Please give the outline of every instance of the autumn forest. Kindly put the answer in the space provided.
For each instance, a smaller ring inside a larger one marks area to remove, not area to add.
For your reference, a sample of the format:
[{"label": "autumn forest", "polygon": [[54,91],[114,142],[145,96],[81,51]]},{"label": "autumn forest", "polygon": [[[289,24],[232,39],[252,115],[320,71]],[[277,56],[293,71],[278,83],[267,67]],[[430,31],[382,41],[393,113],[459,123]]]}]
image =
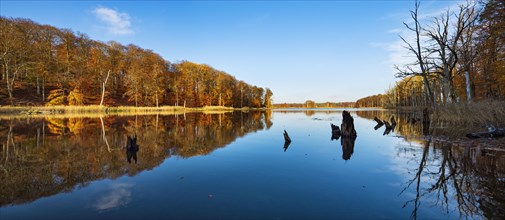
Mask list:
[{"label": "autumn forest", "polygon": [[270,89],[248,84],[223,71],[218,70],[208,65],[184,61],[173,63],[162,58],[159,54],[132,44],[126,46],[114,41],[102,42],[91,39],[85,34],[62,28],[39,24],[28,19],[0,17],[0,54],[1,68],[0,105],[28,106],[75,105],[137,106],[175,106],[194,107],[215,106],[264,108],[277,107],[374,107],[393,108],[407,106],[432,106],[454,103],[468,103],[481,100],[501,100],[505,98],[505,1],[491,0],[474,3],[465,3],[450,9],[435,17],[428,18],[418,10],[420,6],[418,1],[410,12],[411,20],[404,22],[405,32],[400,35],[406,55],[412,58],[411,63],[395,65],[398,81],[383,93],[362,98],[353,103],[324,102],[317,104],[309,99],[306,103],[278,103],[273,106],[273,93]]},{"label": "autumn forest", "polygon": [[258,87],[239,80],[225,72],[217,70],[206,64],[198,64],[187,61],[172,63],[151,50],[144,49],[132,44],[126,46],[116,42],[101,42],[90,39],[87,35],[67,29],[60,29],[52,26],[39,24],[27,19],[0,17],[0,50],[1,70],[0,105],[19,105],[23,106],[42,105],[96,105],[119,106],[160,106],[164,105],[189,107],[222,106],[239,108],[246,107],[258,108],[271,106],[273,93],[270,89]]},{"label": "autumn forest", "polygon": [[356,107],[390,107],[440,105],[462,102],[470,102],[489,99],[496,100],[501,100],[505,98],[505,2],[501,0],[491,0],[473,4],[462,4],[457,8],[447,10],[439,16],[426,20],[421,19],[424,15],[417,11],[421,5],[417,2],[414,9],[410,12],[411,20],[403,25],[413,37],[401,36],[405,50],[415,60],[404,66],[396,66],[397,76],[401,80],[383,94],[370,96],[357,100]]}]

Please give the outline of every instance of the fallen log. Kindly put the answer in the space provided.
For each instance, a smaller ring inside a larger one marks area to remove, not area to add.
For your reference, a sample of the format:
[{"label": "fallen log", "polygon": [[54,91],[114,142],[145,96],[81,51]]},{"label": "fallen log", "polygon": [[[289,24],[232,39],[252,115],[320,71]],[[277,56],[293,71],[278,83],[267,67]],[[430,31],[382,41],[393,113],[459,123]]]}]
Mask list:
[{"label": "fallen log", "polygon": [[392,128],[386,128],[383,134],[384,135],[388,135],[392,130]]},{"label": "fallen log", "polygon": [[341,135],[344,137],[353,137],[358,136],[354,127],[353,118],[349,112],[344,110],[342,114],[343,118],[341,126]]},{"label": "fallen log", "polygon": [[384,120],[384,124],[386,128],[386,129],[390,129],[391,131],[392,127],[392,126],[388,121]]},{"label": "fallen log", "polygon": [[376,117],[374,117],[374,121],[378,122],[377,123],[377,124],[374,128],[374,130],[376,130],[383,126],[384,125],[383,121],[379,119]]},{"label": "fallen log", "polygon": [[381,120],[376,117],[374,117],[374,119],[377,123],[379,125],[380,124],[382,126],[384,124]]},{"label": "fallen log", "polygon": [[383,126],[385,124],[381,123],[383,124],[377,124],[374,128],[374,130],[376,130]]},{"label": "fallen log", "polygon": [[469,133],[466,135],[467,137],[473,139],[475,138],[488,137],[492,138],[497,137],[501,137],[505,136],[505,128],[496,128],[493,126],[489,126],[488,129],[488,131],[480,132]]}]

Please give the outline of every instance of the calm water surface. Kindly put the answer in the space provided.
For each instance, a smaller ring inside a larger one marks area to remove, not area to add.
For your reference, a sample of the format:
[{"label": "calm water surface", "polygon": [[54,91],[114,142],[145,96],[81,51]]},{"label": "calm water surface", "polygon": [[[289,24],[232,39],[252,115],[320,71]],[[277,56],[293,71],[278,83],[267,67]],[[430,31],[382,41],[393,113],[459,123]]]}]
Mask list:
[{"label": "calm water surface", "polygon": [[[413,122],[414,116],[385,111],[352,111],[358,138],[331,140],[330,123],[340,125],[343,113],[338,110],[312,111],[239,112],[218,114],[195,113],[175,116],[139,116],[88,118],[62,118],[0,119],[0,141],[2,145],[0,165],[0,219],[97,219],[104,218],[249,219],[324,219],[361,218],[428,219],[481,218],[502,219],[505,215],[505,160],[504,151],[488,149],[499,140],[465,143],[442,141],[422,136],[421,124]],[[399,126],[386,135],[383,127],[375,129],[374,117],[385,119],[395,116]],[[138,152],[130,152],[130,163],[126,149],[127,135],[136,136],[139,147]],[[286,147],[282,133],[286,130],[294,142]]]}]

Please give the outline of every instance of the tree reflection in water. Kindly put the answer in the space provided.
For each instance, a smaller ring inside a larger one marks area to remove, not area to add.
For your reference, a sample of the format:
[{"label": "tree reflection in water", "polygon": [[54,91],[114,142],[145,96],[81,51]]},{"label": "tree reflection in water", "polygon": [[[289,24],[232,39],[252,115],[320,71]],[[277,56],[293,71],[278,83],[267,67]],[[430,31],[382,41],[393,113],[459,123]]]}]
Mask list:
[{"label": "tree reflection in water", "polygon": [[[422,113],[417,112],[371,111],[362,112],[358,111],[357,115],[363,118],[373,120],[374,117],[383,118],[390,118],[393,114],[398,119],[397,134],[411,144],[397,146],[398,157],[408,158],[408,168],[406,172],[407,180],[400,195],[409,190],[415,190],[415,197],[405,202],[404,207],[412,207],[411,218],[415,219],[423,201],[428,202],[433,201],[433,205],[439,206],[447,212],[457,211],[461,217],[474,217],[483,216],[490,219],[504,219],[505,207],[505,151],[495,148],[489,148],[487,142],[491,141],[501,143],[500,140],[474,141],[463,141],[457,140],[449,141],[441,139],[436,139],[430,136],[425,136],[426,128],[420,120]],[[430,125],[436,127],[443,127],[440,125]]]},{"label": "tree reflection in water", "polygon": [[[488,218],[493,219],[503,219],[503,213],[505,213],[505,192],[505,155],[503,151],[493,151],[492,155],[488,154],[488,150],[479,146],[462,146],[455,143],[430,140],[422,141],[422,155],[414,158],[412,162],[419,165],[408,172],[415,175],[406,182],[403,192],[411,187],[415,187],[416,197],[405,203],[404,207],[411,205],[413,209],[411,217],[416,218],[417,211],[423,198],[435,199],[435,204],[445,209],[447,212],[456,210],[460,213],[460,217],[469,216],[478,216],[483,215]],[[412,149],[408,150],[406,146],[400,146],[399,149],[406,157],[410,156]]]},{"label": "tree reflection in water", "polygon": [[349,160],[354,152],[354,147],[355,141],[357,137],[355,136],[353,137],[342,137],[341,141],[342,149],[342,158],[345,160]]},{"label": "tree reflection in water", "polygon": [[[86,118],[51,118],[0,120],[0,142],[2,146],[0,157],[0,206],[26,203],[44,197],[73,190],[77,186],[84,186],[95,180],[107,178],[113,179],[126,174],[132,176],[159,165],[167,158],[173,156],[186,158],[198,155],[206,155],[218,148],[226,146],[237,138],[272,126],[271,113],[253,111],[213,114],[194,113],[181,115],[160,116],[158,115],[142,116]],[[128,159],[127,136],[136,134],[138,144],[142,146],[141,153],[131,155],[133,159],[137,156],[138,163],[130,164],[125,159],[125,151]]]},{"label": "tree reflection in water", "polygon": [[[357,137],[355,136],[348,137],[342,136],[340,136],[340,133],[336,133],[332,131],[331,141],[335,140],[339,140],[339,138],[341,138],[340,141],[342,149],[342,159],[348,161],[346,160],[350,160],[351,157],[354,152],[354,149],[355,141]],[[333,128],[333,123],[332,126]]]}]

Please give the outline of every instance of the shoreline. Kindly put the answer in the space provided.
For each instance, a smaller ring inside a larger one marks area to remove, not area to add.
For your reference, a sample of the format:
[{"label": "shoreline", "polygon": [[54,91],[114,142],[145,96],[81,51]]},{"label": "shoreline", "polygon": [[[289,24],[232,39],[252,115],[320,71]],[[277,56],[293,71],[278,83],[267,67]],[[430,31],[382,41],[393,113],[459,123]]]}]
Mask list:
[{"label": "shoreline", "polygon": [[174,115],[197,112],[208,114],[214,114],[238,111],[246,112],[249,111],[267,110],[264,108],[250,108],[246,107],[242,108],[237,108],[222,106],[208,106],[192,108],[188,107],[174,106],[146,107],[124,106],[104,106],[93,105],[89,106],[0,106],[0,118],[10,117],[8,118],[39,117],[45,117],[49,116],[54,117],[70,117],[74,116],[87,117],[99,117],[111,115],[112,116],[139,115]]}]

